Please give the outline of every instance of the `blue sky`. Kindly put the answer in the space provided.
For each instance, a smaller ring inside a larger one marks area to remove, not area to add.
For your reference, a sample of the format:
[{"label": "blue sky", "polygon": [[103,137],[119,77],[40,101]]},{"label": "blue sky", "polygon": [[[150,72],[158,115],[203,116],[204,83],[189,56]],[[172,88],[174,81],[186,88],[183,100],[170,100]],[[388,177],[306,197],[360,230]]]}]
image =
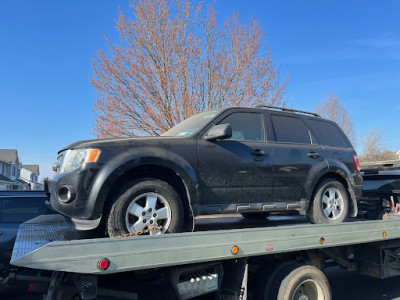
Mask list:
[{"label": "blue sky", "polygon": [[[282,74],[288,73],[290,77],[288,89],[289,97],[288,106],[302,110],[313,110],[316,103],[323,102],[329,93],[335,93],[349,112],[354,122],[357,136],[364,134],[368,128],[381,129],[384,134],[383,142],[387,149],[394,151],[400,150],[400,34],[399,1],[278,1],[244,1],[218,0],[217,5],[220,22],[234,10],[243,23],[252,15],[260,21],[272,50],[272,56],[280,61]],[[26,0],[22,1],[1,1],[0,9],[0,148],[17,148],[20,158],[24,164],[40,164],[41,176],[52,176],[51,165],[55,161],[57,151],[65,145],[76,140],[92,138],[93,110],[96,94],[88,79],[91,71],[91,60],[96,49],[105,48],[104,34],[112,40],[119,39],[113,22],[118,15],[118,7],[127,12],[129,1],[35,1]]]}]

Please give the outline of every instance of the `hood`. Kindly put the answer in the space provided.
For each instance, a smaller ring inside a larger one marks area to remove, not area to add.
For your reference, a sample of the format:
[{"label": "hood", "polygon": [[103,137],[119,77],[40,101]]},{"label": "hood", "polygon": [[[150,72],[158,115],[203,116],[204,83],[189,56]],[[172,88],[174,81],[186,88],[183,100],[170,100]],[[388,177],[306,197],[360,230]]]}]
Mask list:
[{"label": "hood", "polygon": [[181,139],[185,137],[156,136],[149,136],[147,137],[135,137],[117,138],[113,138],[95,139],[78,141],[67,145],[61,149],[58,153],[68,149],[78,149],[93,148],[97,148],[101,149],[101,148],[113,146],[129,146],[138,143],[144,143],[156,141],[166,141],[174,139]]}]

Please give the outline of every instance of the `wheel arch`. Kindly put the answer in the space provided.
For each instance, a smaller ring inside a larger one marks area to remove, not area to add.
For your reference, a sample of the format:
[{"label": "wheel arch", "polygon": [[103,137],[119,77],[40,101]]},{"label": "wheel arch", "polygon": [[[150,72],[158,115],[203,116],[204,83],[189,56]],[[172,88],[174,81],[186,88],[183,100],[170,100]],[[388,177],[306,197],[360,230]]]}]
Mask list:
[{"label": "wheel arch", "polygon": [[358,212],[357,207],[357,203],[355,195],[353,190],[351,187],[349,180],[349,176],[345,176],[345,172],[341,171],[341,172],[331,170],[321,175],[314,183],[311,189],[310,190],[309,198],[307,199],[310,199],[309,205],[310,207],[318,187],[321,182],[325,180],[330,178],[336,180],[342,184],[346,190],[350,201],[349,202],[349,214],[352,218],[356,216]]},{"label": "wheel arch", "polygon": [[103,201],[102,210],[107,205],[122,186],[131,181],[142,178],[152,178],[161,180],[167,183],[176,190],[183,204],[185,216],[184,225],[185,229],[192,231],[193,223],[189,220],[193,219],[193,214],[190,199],[190,193],[187,185],[180,175],[170,168],[163,166],[152,164],[148,165],[141,165],[131,169],[127,170],[119,176],[109,190]]},{"label": "wheel arch", "polygon": [[[185,217],[184,224],[184,230],[189,231],[193,231],[194,218],[192,208],[192,201],[196,201],[197,197],[197,192],[196,185],[197,179],[194,171],[188,163],[180,158],[177,161],[173,155],[172,161],[159,156],[155,157],[142,157],[137,160],[137,156],[123,159],[116,159],[107,166],[103,166],[103,172],[97,175],[91,191],[90,197],[92,203],[95,203],[93,214],[103,218],[102,213],[108,203],[118,191],[121,187],[130,181],[141,178],[153,178],[163,180],[176,189],[182,201],[184,208]],[[178,161],[180,165],[173,162]]]}]

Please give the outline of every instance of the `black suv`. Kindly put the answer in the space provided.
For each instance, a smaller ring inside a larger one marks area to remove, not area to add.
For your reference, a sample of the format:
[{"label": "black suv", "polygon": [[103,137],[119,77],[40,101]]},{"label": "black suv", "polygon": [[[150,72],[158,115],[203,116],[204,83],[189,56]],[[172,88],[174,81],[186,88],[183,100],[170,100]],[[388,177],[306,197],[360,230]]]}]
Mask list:
[{"label": "black suv", "polygon": [[283,108],[260,106],[254,108],[243,108],[237,107],[216,109],[192,116],[159,137],[143,137],[89,140],[72,143],[59,152],[58,160],[54,167],[57,175],[45,184],[53,208],[73,220],[78,229],[98,227],[102,219],[110,236],[149,229],[150,234],[190,230],[193,225],[193,217],[197,215],[223,213],[240,213],[247,218],[265,218],[271,212],[296,210],[306,215],[311,223],[335,223],[344,221],[348,215],[354,217],[357,213],[357,199],[361,194],[362,186],[358,158],[350,142],[340,128],[333,122],[322,118],[316,114]]}]

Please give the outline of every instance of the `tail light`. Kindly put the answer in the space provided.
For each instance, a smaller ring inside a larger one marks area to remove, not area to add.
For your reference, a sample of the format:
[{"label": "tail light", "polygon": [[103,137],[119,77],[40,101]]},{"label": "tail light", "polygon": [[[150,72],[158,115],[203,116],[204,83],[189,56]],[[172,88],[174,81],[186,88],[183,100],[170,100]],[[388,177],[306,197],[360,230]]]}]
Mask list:
[{"label": "tail light", "polygon": [[99,260],[97,264],[98,269],[103,270],[107,270],[110,265],[110,260],[108,258],[104,258],[100,260]]},{"label": "tail light", "polygon": [[360,164],[359,159],[357,155],[358,154],[353,154],[352,156],[355,168],[358,173],[360,172]]}]

